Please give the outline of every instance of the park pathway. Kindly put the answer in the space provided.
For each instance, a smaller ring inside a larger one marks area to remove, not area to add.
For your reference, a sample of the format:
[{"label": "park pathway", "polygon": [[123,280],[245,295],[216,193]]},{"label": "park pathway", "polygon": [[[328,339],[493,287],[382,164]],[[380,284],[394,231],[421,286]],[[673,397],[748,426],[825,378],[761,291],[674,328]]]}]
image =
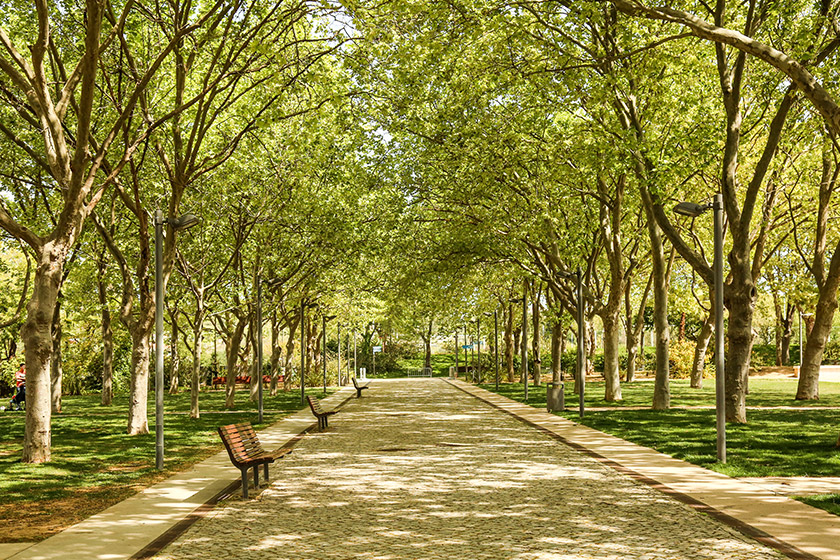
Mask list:
[{"label": "park pathway", "polygon": [[768,559],[782,556],[678,502],[607,467],[449,385],[440,379],[379,381],[360,399],[353,399],[334,417],[327,432],[308,435],[273,470],[273,485],[249,503],[231,497],[155,557],[162,560],[222,558],[249,559],[454,559],[670,559],[675,558]]}]

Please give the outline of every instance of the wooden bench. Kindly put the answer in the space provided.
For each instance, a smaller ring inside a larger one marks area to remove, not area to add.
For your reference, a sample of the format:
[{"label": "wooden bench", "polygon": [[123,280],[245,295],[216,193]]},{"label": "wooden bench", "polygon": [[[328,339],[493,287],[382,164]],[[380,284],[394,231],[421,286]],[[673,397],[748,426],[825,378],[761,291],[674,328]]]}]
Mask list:
[{"label": "wooden bench", "polygon": [[325,412],[321,407],[320,402],[312,396],[306,396],[313,415],[318,419],[319,429],[326,429],[328,426],[328,417],[338,412],[334,410]]},{"label": "wooden bench", "polygon": [[353,379],[352,377],[353,384],[357,392],[357,398],[360,398],[363,390],[368,388],[369,387],[369,383],[365,383],[360,385],[355,377]]},{"label": "wooden bench", "polygon": [[256,433],[250,423],[241,423],[222,426],[218,428],[218,432],[227,450],[232,463],[241,471],[243,498],[248,500],[248,486],[247,471],[250,467],[254,467],[254,478],[255,488],[259,488],[259,466],[263,464],[266,483],[269,479],[268,464],[291,452],[291,447],[285,447],[273,452],[267,452],[262,448]]}]

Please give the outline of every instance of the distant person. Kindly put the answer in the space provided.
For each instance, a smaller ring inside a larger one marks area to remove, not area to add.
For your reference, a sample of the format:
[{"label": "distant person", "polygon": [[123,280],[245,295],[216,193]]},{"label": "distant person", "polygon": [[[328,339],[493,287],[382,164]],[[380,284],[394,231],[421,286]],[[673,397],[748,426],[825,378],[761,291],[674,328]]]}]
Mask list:
[{"label": "distant person", "polygon": [[10,409],[21,410],[25,407],[25,390],[26,374],[25,363],[21,363],[19,369],[15,374],[16,393],[10,401]]}]

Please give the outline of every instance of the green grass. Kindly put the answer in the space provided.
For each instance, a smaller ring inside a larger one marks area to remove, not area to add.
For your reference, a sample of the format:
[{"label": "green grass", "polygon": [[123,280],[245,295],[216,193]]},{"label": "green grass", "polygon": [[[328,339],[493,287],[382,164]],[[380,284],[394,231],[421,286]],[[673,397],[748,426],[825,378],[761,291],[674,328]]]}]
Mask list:
[{"label": "green grass", "polygon": [[[264,423],[257,424],[257,408],[244,391],[238,391],[235,410],[224,411],[224,391],[215,391],[200,394],[201,419],[189,419],[189,394],[166,395],[164,424],[165,442],[165,472],[155,471],[154,400],[149,401],[150,435],[126,436],[127,416],[127,398],[118,396],[111,407],[100,407],[98,395],[68,396],[63,399],[63,412],[52,417],[52,461],[39,465],[21,463],[25,412],[0,412],[0,517],[11,527],[56,515],[60,517],[68,502],[76,504],[67,515],[89,515],[132,494],[140,489],[213,454],[222,448],[216,429],[219,425],[247,421],[260,429],[301,408],[299,391],[281,392],[274,397],[264,393]],[[22,532],[32,538],[41,538],[47,534],[34,529]],[[323,396],[322,389],[312,388],[307,393]],[[2,543],[15,536],[10,533],[0,537]]]},{"label": "green grass", "polygon": [[[454,354],[432,354],[431,359],[431,366],[434,377],[449,376],[449,367],[455,366],[455,358]],[[418,357],[405,358],[397,360],[397,364],[399,368],[398,376],[405,376],[410,369],[422,369],[424,366],[424,358],[422,355]]]},{"label": "green grass", "polygon": [[835,515],[840,515],[840,494],[833,493],[835,494],[825,494],[802,497],[795,497],[795,499],[804,503],[824,510]]},{"label": "green grass", "polygon": [[[790,397],[795,389],[795,380],[752,380],[748,404],[767,406],[798,406],[795,410],[748,410],[748,425],[727,425],[727,464],[716,463],[715,410],[675,408],[665,411],[621,409],[627,406],[650,406],[652,382],[642,381],[623,387],[624,401],[618,405],[603,402],[603,383],[588,383],[585,403],[589,407],[610,406],[610,410],[586,412],[581,421],[577,413],[578,400],[571,392],[571,384],[567,385],[565,417],[594,428],[686,461],[733,476],[840,476],[840,452],[834,447],[840,428],[840,410],[810,410],[808,404],[795,401]],[[672,383],[672,405],[714,405],[712,387],[699,391],[690,389],[687,384],[678,380]],[[545,407],[545,387],[530,387],[528,404],[538,408]],[[822,384],[823,405],[837,403],[839,392],[835,384]],[[522,402],[523,387],[518,384],[500,386],[499,393]],[[483,385],[487,390],[494,390],[494,385]]]},{"label": "green grass", "polygon": [[[820,382],[820,399],[815,401],[798,401],[794,399],[797,383],[796,379],[758,379],[750,379],[750,392],[747,396],[747,406],[764,406],[777,407],[781,406],[806,407],[840,406],[840,383]],[[617,402],[608,402],[604,400],[604,383],[600,381],[588,381],[585,390],[585,405],[596,407],[608,407],[651,406],[654,384],[654,380],[639,380],[629,384],[622,383],[622,400]],[[671,397],[671,405],[675,407],[698,406],[715,406],[714,380],[704,380],[704,387],[700,389],[692,389],[687,379],[675,379],[670,381]],[[500,384],[499,393],[519,401],[523,393],[523,386],[517,383],[511,384]],[[529,404],[545,405],[545,385],[536,386],[530,385],[529,390]],[[577,394],[573,392],[573,382],[566,382],[565,391],[567,405],[573,403],[577,406]],[[493,390],[494,385],[485,383],[482,387]]]}]

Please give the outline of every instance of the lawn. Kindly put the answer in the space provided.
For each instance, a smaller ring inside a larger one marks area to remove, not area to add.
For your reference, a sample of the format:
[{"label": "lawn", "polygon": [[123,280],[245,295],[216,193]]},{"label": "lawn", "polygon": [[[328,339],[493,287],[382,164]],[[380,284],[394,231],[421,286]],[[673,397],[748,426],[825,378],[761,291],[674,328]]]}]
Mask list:
[{"label": "lawn", "polygon": [[[577,413],[578,399],[571,392],[571,383],[566,388],[566,411],[563,415],[573,420],[683,460],[733,476],[837,476],[840,471],[840,452],[834,446],[840,431],[840,410],[812,410],[813,405],[840,406],[840,383],[821,383],[822,400],[817,403],[805,403],[791,399],[796,385],[795,380],[752,379],[748,405],[775,406],[793,406],[797,409],[748,410],[748,425],[727,425],[727,464],[718,464],[715,459],[715,414],[713,409],[674,408],[664,411],[622,409],[629,406],[650,406],[653,383],[648,380],[622,386],[624,400],[621,404],[603,402],[603,383],[588,383],[585,402],[588,407],[610,406],[609,410],[595,411],[589,410],[581,421]],[[676,380],[672,382],[672,406],[701,405],[714,406],[713,384],[709,382],[703,390],[690,389],[686,381]],[[545,406],[545,386],[530,388],[528,404],[540,408]],[[522,402],[523,387],[518,384],[501,385],[499,393]],[[494,386],[489,384],[482,387],[493,391]]]},{"label": "lawn", "polygon": [[[301,408],[299,391],[264,396],[264,423],[257,424],[257,404],[251,402],[244,391],[238,392],[236,409],[224,411],[224,391],[201,393],[201,419],[189,419],[189,394],[167,395],[165,399],[165,471],[155,471],[154,400],[149,401],[150,435],[126,436],[127,398],[118,396],[111,407],[100,407],[98,395],[63,397],[63,413],[52,417],[52,462],[40,465],[20,463],[24,428],[24,413],[7,411],[0,414],[0,523],[16,530],[0,533],[0,542],[39,540],[103,509],[170,475],[223,449],[216,430],[219,425],[250,421],[258,430]],[[307,390],[311,395],[324,396],[320,388]]]}]

